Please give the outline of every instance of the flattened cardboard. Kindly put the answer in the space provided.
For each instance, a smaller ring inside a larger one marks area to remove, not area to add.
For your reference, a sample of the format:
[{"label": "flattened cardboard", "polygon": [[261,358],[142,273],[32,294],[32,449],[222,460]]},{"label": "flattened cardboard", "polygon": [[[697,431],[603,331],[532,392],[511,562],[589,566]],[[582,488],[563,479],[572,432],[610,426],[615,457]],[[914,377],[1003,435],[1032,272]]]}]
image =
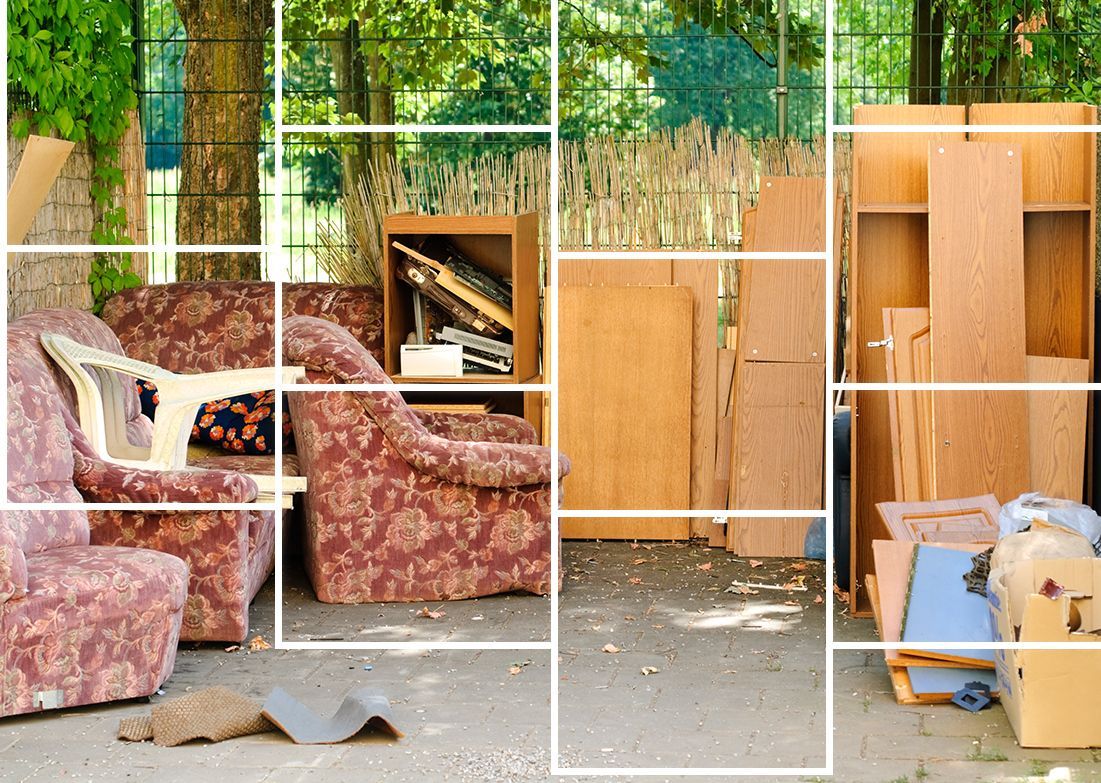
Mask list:
[{"label": "flattened cardboard", "polygon": [[[1082,748],[1101,746],[1101,701],[1096,697],[1101,690],[1101,648],[1075,650],[998,650],[994,657],[1002,703],[1021,747]],[[992,572],[988,583],[988,600],[996,641],[1100,643],[1101,602],[1095,599],[1101,588],[1101,560],[1094,558],[1022,561]],[[1066,592],[1054,601],[1038,594],[1039,587],[1048,577],[1064,586]],[[1072,604],[1080,618],[1081,631],[1071,631]]]}]

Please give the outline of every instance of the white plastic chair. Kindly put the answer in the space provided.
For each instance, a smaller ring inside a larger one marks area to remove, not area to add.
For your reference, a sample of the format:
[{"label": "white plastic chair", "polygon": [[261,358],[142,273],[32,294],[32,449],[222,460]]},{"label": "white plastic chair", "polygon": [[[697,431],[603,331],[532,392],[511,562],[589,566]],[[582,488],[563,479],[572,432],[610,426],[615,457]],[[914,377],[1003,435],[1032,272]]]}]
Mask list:
[{"label": "white plastic chair", "polygon": [[[187,467],[187,448],[198,407],[211,400],[268,390],[274,387],[275,368],[242,369],[190,375],[176,374],[153,365],[110,352],[83,345],[63,335],[44,333],[39,338],[46,351],[66,373],[76,388],[80,426],[100,456],[113,463],[150,470],[179,470]],[[159,401],[154,421],[151,445],[147,448],[130,443],[127,437],[123,390],[120,374],[156,383]],[[261,501],[273,499],[275,490],[275,476],[249,474],[257,483]],[[304,380],[304,367],[286,367],[281,371],[284,385]],[[283,488],[286,493],[305,491],[305,479],[301,477],[284,477]],[[284,495],[284,505],[288,505],[291,495]]]}]

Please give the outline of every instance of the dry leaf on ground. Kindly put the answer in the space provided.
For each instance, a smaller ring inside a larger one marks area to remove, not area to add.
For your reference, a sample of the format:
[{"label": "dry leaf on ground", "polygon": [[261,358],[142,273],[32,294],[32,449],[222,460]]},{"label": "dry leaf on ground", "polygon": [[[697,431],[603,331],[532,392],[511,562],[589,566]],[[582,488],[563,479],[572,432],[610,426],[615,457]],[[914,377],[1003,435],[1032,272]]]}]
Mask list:
[{"label": "dry leaf on ground", "polygon": [[257,635],[250,640],[248,644],[249,651],[253,652],[271,649],[272,645],[267,642],[262,636]]},{"label": "dry leaf on ground", "polygon": [[513,662],[510,666],[508,671],[510,675],[514,676],[520,673],[524,668],[533,663],[532,659],[528,659],[518,662]]},{"label": "dry leaf on ground", "polygon": [[630,577],[628,580],[629,584],[638,585],[642,584],[643,580],[639,577]]},{"label": "dry leaf on ground", "polygon": [[601,648],[602,652],[613,654],[619,653],[621,650],[615,644],[609,643]]},{"label": "dry leaf on ground", "polygon": [[751,568],[757,568],[763,566],[763,562],[758,560],[752,559],[748,561]]},{"label": "dry leaf on ground", "polygon": [[823,596],[819,595],[815,597],[814,602],[816,604],[820,604],[824,603],[824,599]]},{"label": "dry leaf on ground", "polygon": [[442,610],[435,611],[426,606],[417,612],[417,617],[436,620],[446,616],[446,612]]},{"label": "dry leaf on ground", "polygon": [[711,562],[705,562],[707,563],[698,564],[697,566],[698,570],[704,571],[708,571],[712,570],[713,566]]},{"label": "dry leaf on ground", "polygon": [[659,673],[659,669],[653,666],[646,666],[641,668],[641,675],[646,676],[653,674]]}]

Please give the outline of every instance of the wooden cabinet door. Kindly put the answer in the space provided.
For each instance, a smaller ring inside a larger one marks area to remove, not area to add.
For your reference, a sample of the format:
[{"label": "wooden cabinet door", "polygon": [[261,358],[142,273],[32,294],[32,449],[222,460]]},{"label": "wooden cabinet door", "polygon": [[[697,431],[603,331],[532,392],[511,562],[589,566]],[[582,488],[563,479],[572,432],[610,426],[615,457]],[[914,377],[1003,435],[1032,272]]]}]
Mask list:
[{"label": "wooden cabinet door", "polygon": [[[892,455],[896,501],[920,501],[933,499],[933,399],[930,391],[891,390],[887,393],[890,420]],[[883,312],[884,332],[890,342],[884,348],[888,383],[922,383],[931,381],[929,308],[885,308]]]},{"label": "wooden cabinet door", "polygon": [[921,543],[996,543],[998,536],[998,517],[1001,505],[995,495],[988,495],[950,500],[938,500],[922,502],[889,502],[876,504],[876,510],[894,541],[911,541]]}]

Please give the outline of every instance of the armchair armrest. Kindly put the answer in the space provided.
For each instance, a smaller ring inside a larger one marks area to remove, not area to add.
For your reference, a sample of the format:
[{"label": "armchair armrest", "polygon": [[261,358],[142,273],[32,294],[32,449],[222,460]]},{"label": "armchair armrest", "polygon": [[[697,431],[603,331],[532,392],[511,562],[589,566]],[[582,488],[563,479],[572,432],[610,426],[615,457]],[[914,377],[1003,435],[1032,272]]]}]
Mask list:
[{"label": "armchair armrest", "polygon": [[36,512],[6,512],[0,515],[0,604],[12,599],[20,598],[26,594],[28,579],[27,566],[25,556],[14,534],[8,526],[6,518],[9,514],[19,513],[32,514]]},{"label": "armchair armrest", "polygon": [[[548,447],[526,444],[450,441],[435,435],[430,435],[415,445],[410,438],[392,438],[392,442],[406,460],[422,472],[452,483],[495,488],[513,487],[551,483],[552,453]],[[557,468],[560,479],[569,473],[570,465],[565,455],[559,454]]]},{"label": "armchair armrest", "polygon": [[538,444],[538,437],[534,427],[522,418],[506,414],[461,413],[457,414],[416,410],[416,414],[431,434],[453,441],[487,442],[523,444]]},{"label": "armchair armrest", "polygon": [[247,475],[231,471],[195,469],[161,471],[130,467],[87,456],[75,451],[74,483],[89,502],[128,503],[165,502],[220,503],[250,503],[256,499],[258,490],[255,482]]}]

